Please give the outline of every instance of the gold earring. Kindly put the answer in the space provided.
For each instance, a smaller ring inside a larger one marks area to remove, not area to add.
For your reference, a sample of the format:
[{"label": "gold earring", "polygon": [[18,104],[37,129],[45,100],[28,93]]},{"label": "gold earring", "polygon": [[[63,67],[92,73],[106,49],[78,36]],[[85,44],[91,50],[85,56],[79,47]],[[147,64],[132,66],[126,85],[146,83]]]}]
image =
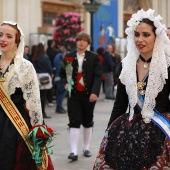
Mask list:
[{"label": "gold earring", "polygon": [[17,44],[15,44],[14,48],[15,54],[17,51]]}]

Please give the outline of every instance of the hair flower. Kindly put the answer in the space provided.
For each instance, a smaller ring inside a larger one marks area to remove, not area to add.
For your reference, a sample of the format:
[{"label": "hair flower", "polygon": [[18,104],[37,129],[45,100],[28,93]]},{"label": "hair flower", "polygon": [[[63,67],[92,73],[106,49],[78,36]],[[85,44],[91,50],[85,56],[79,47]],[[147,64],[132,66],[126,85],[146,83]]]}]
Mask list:
[{"label": "hair flower", "polygon": [[137,26],[141,23],[138,21],[137,21],[133,23],[132,28],[132,29],[136,31]]},{"label": "hair flower", "polygon": [[133,14],[131,18],[127,23],[128,29],[127,27],[125,31],[126,33],[126,34],[130,36],[134,35],[134,31],[135,31],[137,27],[140,23],[143,20],[141,19],[147,18],[152,21],[153,21],[154,25],[156,28],[156,35],[159,35],[162,29],[166,30],[165,24],[164,26],[160,21],[162,20],[162,17],[159,15],[155,17],[154,14],[154,10],[150,9],[146,11],[145,11],[142,9],[135,14]]}]

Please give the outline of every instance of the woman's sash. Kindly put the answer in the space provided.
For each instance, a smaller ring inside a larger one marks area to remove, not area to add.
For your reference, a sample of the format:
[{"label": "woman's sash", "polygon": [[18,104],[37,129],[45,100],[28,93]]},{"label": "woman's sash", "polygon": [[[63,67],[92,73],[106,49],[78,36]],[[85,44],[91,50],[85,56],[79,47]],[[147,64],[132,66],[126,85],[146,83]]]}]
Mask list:
[{"label": "woman's sash", "polygon": [[[155,124],[162,130],[169,140],[170,140],[170,122],[164,115],[160,113],[155,109],[153,109],[154,113],[154,115],[151,119],[151,121]],[[137,104],[137,108],[138,107],[141,112],[143,110],[141,109],[143,106],[144,100],[144,96],[140,95],[139,91],[138,94],[138,99],[139,99]]]},{"label": "woman's sash", "polygon": [[[32,141],[27,140],[26,136],[28,135],[29,131],[29,129],[25,121],[16,107],[13,102],[9,97],[7,93],[5,92],[1,83],[5,81],[5,78],[0,78],[0,104],[13,124],[20,134],[24,140],[29,149],[32,154],[33,152],[33,151],[31,147],[30,148]],[[48,165],[48,160],[47,153],[45,152],[43,152],[43,166],[38,169],[43,170],[47,169]]]}]

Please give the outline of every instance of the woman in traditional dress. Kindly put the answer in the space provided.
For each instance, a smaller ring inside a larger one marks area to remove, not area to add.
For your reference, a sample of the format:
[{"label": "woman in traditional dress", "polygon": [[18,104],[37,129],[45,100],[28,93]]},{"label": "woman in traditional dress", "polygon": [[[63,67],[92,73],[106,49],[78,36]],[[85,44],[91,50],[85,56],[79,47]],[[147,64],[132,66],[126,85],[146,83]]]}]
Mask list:
[{"label": "woman in traditional dress", "polygon": [[127,45],[128,52],[126,57],[122,60],[121,72],[119,80],[116,99],[104,138],[103,139],[93,169],[96,170],[101,170],[105,169],[110,170],[157,170],[170,169],[170,123],[169,104],[170,82],[170,42],[165,32],[166,28],[160,21],[162,19],[159,15],[154,17],[154,10],[150,9],[146,11],[141,10],[132,15],[131,19],[127,23],[128,27],[126,30],[128,44]]},{"label": "woman in traditional dress", "polygon": [[[34,68],[30,61],[23,58],[24,46],[24,36],[22,31],[18,24],[14,22],[8,21],[4,21],[0,27],[0,87],[0,139],[0,170],[38,170],[37,166],[30,151],[29,144],[26,144],[26,138],[23,134],[36,125],[42,125],[43,123],[42,113],[41,106],[39,90],[39,85],[36,73]],[[52,170],[54,169],[49,158],[48,170]]]}]

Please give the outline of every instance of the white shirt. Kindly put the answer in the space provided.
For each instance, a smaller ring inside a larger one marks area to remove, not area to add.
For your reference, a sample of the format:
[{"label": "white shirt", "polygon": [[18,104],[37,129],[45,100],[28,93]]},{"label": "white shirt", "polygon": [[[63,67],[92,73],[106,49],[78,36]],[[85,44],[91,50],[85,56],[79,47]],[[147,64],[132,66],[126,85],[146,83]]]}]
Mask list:
[{"label": "white shirt", "polygon": [[85,53],[82,54],[78,54],[77,52],[77,58],[79,67],[78,68],[78,72],[82,72],[82,68],[83,62],[85,55]]}]

